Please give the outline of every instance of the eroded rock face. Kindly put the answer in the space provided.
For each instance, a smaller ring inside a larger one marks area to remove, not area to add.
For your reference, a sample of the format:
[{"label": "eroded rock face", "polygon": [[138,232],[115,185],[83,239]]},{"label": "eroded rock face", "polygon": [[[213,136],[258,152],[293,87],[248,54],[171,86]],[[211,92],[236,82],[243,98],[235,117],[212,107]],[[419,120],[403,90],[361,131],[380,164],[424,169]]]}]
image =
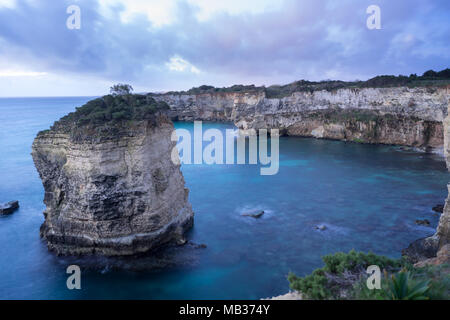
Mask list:
[{"label": "eroded rock face", "polygon": [[132,121],[102,133],[79,130],[77,134],[58,127],[39,133],[33,144],[32,151],[33,160],[41,178],[45,189],[45,221],[41,227],[41,237],[47,241],[49,249],[63,255],[98,254],[111,256],[118,255],[131,255],[148,251],[169,243],[182,242],[184,232],[193,225],[193,213],[188,200],[188,194],[180,168],[171,161],[171,151],[176,144],[169,139],[174,128],[172,123],[165,115],[159,115],[156,121]]},{"label": "eroded rock face", "polygon": [[436,257],[435,257],[428,259],[421,260],[415,264],[413,265],[416,267],[424,267],[428,265],[437,265],[446,264],[450,263],[450,244],[446,244],[437,252]]},{"label": "eroded rock face", "polygon": [[[432,261],[436,262],[443,261],[448,262],[450,243],[450,182],[447,186],[448,192],[448,196],[445,203],[443,211],[441,214],[438,226],[436,232],[433,236],[426,238],[417,240],[402,252],[402,254],[408,257],[412,262],[421,264],[420,261]],[[447,167],[450,171],[450,116],[448,116],[444,121],[444,151]],[[429,262],[423,262],[424,265]]]},{"label": "eroded rock face", "polygon": [[346,140],[359,142],[393,144],[426,148],[441,148],[443,144],[443,128],[442,123],[447,114],[447,106],[450,95],[449,88],[417,88],[397,87],[389,88],[341,89],[332,91],[296,92],[284,98],[266,98],[264,91],[246,92],[223,92],[196,94],[166,94],[153,96],[156,100],[165,101],[170,107],[169,115],[173,119],[187,121],[199,120],[210,121],[232,121],[241,129],[266,129],[277,128],[287,135]]},{"label": "eroded rock face", "polygon": [[[435,236],[439,239],[439,247],[440,249],[450,243],[450,182],[447,186],[449,194],[449,196],[447,197],[443,212],[442,212],[436,234]],[[444,121],[444,152],[446,160],[447,167],[450,171],[450,116],[446,116],[448,117]],[[450,102],[449,104],[449,110],[450,108]]]},{"label": "eroded rock face", "polygon": [[439,242],[437,237],[433,236],[434,237],[422,238],[417,240],[413,242],[406,248],[402,250],[402,255],[407,258],[410,262],[414,263],[436,257],[439,247]]}]

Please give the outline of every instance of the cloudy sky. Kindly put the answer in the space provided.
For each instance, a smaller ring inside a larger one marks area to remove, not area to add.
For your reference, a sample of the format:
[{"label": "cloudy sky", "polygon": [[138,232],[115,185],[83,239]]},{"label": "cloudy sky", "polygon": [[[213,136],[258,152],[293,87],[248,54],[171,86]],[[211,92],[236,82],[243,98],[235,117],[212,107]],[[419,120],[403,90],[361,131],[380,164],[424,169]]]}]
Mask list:
[{"label": "cloudy sky", "polygon": [[[0,0],[0,96],[35,96],[100,95],[106,93],[113,83],[122,82],[133,84],[135,91],[153,91],[182,90],[203,84],[222,86],[237,84],[271,85],[288,83],[298,79],[319,80],[329,79],[362,80],[381,74],[420,74],[429,69],[441,70],[450,66],[450,0],[240,0],[44,0]],[[381,29],[369,30],[366,25],[368,5],[377,4],[381,10]],[[70,15],[66,12],[69,5],[78,5],[81,11],[81,29],[67,29],[66,21]]]}]

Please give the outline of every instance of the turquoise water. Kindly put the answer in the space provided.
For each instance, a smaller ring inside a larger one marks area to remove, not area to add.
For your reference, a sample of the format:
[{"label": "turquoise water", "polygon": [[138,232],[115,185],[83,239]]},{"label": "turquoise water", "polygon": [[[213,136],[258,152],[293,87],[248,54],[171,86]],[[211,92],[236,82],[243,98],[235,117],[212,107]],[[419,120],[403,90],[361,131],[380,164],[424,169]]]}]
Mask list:
[{"label": "turquoise water", "polygon": [[[280,138],[280,171],[275,176],[260,176],[258,165],[186,165],[182,167],[195,215],[195,226],[188,236],[193,242],[207,244],[207,248],[196,251],[191,263],[161,271],[143,272],[102,270],[98,271],[82,271],[82,290],[69,291],[66,287],[66,269],[68,261],[50,254],[39,238],[39,227],[43,220],[43,188],[30,156],[32,140],[38,131],[49,127],[54,121],[90,99],[88,98],[30,98],[26,99],[0,99],[0,202],[18,199],[22,207],[12,215],[0,219],[0,299],[70,299],[85,298],[190,299],[257,299],[284,293],[288,290],[287,273],[291,270],[302,276],[321,266],[320,256],[338,251],[347,251],[353,248],[394,257],[413,240],[432,234],[439,218],[430,208],[446,198],[446,182],[450,180],[441,157],[402,150],[389,146],[376,146],[321,140],[286,137]],[[261,219],[242,217],[241,213],[254,209],[263,209],[266,213]],[[426,218],[431,221],[431,227],[416,226],[414,220]],[[217,127],[223,130],[234,127],[229,124],[204,124],[204,128]],[[328,228],[324,231],[315,230],[316,224],[325,224]],[[176,123],[177,127],[192,129],[192,124]]]}]

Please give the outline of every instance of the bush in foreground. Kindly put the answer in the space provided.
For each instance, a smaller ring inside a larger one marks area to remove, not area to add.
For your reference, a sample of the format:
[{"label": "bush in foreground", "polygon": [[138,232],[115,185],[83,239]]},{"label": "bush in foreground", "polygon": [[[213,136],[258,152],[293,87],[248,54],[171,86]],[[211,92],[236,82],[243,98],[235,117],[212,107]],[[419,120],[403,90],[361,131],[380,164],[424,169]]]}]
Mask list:
[{"label": "bush in foreground", "polygon": [[[392,259],[370,253],[366,254],[352,250],[348,253],[341,252],[323,257],[324,267],[314,270],[311,274],[301,278],[290,272],[288,278],[291,289],[301,292],[307,299],[407,299],[448,299],[450,286],[450,271],[448,265],[426,267],[418,269],[409,264],[404,259]],[[371,265],[377,265],[385,272],[381,280],[381,290],[368,290],[366,283],[367,277],[366,268]]]}]

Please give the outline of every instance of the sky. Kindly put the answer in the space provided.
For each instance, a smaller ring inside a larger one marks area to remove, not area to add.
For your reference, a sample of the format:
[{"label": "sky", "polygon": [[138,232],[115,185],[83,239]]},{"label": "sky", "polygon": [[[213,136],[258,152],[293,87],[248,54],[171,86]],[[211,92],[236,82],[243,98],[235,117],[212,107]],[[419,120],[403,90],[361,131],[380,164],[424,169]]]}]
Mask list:
[{"label": "sky", "polygon": [[[205,84],[220,87],[236,84],[259,85],[285,84],[297,80],[364,80],[382,74],[420,74],[429,69],[440,70],[450,67],[450,0],[239,0],[43,0],[0,0],[0,96],[96,96],[108,93],[109,87],[116,83],[132,84],[136,92],[183,90]],[[380,29],[369,29],[366,22],[371,14],[365,11],[371,4],[380,7]],[[75,4],[80,10],[80,29],[68,29],[67,22],[73,12],[66,9]]]}]

